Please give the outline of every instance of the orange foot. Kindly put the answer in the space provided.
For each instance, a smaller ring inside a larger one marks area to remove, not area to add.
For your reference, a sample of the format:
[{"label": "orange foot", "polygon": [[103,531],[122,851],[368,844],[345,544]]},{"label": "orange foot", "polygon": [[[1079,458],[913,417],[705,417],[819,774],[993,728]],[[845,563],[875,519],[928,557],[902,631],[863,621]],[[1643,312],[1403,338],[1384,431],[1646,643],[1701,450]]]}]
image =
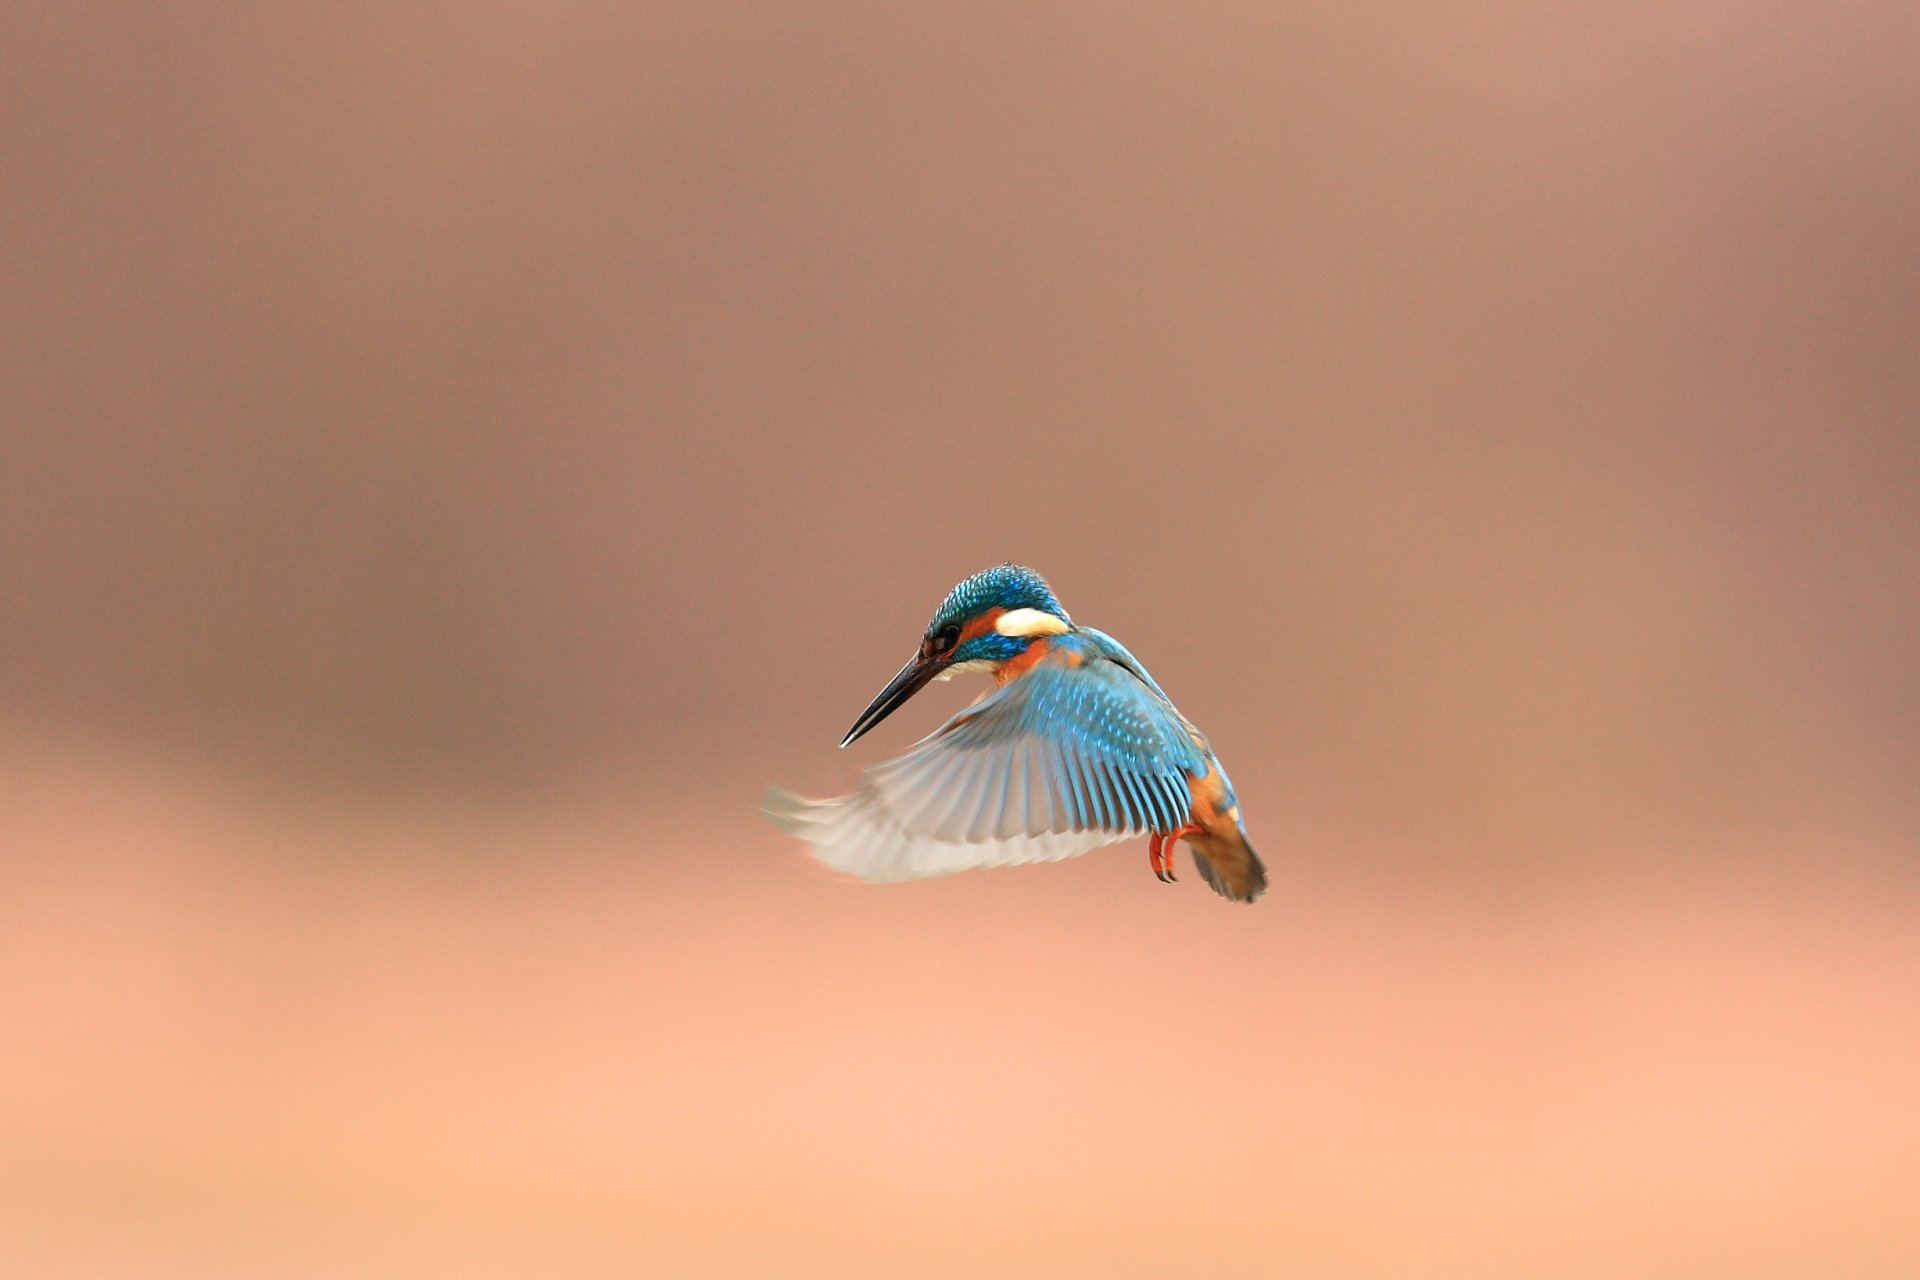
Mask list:
[{"label": "orange foot", "polygon": [[1177,843],[1182,837],[1200,833],[1201,829],[1198,825],[1188,824],[1171,833],[1150,833],[1150,866],[1157,878],[1166,883],[1174,883],[1173,858]]}]

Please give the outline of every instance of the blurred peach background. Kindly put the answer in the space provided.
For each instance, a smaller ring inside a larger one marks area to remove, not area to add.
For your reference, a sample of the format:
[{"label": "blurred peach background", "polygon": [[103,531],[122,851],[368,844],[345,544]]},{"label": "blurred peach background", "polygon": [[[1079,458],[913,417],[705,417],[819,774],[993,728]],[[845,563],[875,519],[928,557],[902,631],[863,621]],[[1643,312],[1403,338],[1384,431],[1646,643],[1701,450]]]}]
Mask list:
[{"label": "blurred peach background", "polygon": [[[10,4],[0,20],[0,431],[0,1272],[10,1277],[1893,1276],[1920,1272],[1920,21],[1912,4],[1235,5],[133,4]],[[1223,752],[1276,888],[1249,910],[1155,880],[1132,845],[1070,862],[881,889],[838,882],[756,818],[768,780],[828,794],[976,692],[940,686],[846,754],[833,746],[959,576],[1010,557],[1042,569],[1076,617],[1122,636]]]}]

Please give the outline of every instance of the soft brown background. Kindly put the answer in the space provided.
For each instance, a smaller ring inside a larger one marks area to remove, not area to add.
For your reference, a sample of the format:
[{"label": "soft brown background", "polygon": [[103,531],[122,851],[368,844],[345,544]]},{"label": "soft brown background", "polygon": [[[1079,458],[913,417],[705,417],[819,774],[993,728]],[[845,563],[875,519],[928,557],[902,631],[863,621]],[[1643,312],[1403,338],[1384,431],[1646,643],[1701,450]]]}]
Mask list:
[{"label": "soft brown background", "polygon": [[[126,4],[10,4],[0,27],[0,1030],[0,1272],[15,1277],[1891,1276],[1920,1274],[1920,340],[1920,19],[1911,3],[1456,5]],[[1251,910],[1152,881],[1143,849],[895,888],[841,884],[756,818],[769,779],[826,794],[971,694],[938,688],[845,755],[832,746],[959,576],[1008,557],[1042,568],[1077,617],[1121,635],[1221,748],[1276,886]]]}]

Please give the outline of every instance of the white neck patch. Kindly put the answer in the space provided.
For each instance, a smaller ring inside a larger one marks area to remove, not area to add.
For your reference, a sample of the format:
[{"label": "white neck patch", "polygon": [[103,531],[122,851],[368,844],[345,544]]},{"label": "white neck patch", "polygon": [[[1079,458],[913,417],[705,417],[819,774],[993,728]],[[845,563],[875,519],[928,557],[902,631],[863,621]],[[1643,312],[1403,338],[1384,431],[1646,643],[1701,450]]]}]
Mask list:
[{"label": "white neck patch", "polygon": [[1029,637],[1039,635],[1062,634],[1070,630],[1069,624],[1055,615],[1045,611],[1029,608],[1007,611],[995,621],[995,630],[1001,635],[1011,637]]}]

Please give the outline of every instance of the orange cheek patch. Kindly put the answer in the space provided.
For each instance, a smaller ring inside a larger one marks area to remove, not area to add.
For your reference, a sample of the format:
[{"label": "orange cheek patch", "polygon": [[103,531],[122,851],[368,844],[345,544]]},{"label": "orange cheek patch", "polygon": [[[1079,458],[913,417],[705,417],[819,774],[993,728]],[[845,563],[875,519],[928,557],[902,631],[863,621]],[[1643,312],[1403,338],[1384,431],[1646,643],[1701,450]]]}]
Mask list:
[{"label": "orange cheek patch", "polygon": [[993,632],[998,620],[1006,611],[1003,607],[995,606],[967,622],[961,631],[958,643],[963,644],[972,639]]}]

